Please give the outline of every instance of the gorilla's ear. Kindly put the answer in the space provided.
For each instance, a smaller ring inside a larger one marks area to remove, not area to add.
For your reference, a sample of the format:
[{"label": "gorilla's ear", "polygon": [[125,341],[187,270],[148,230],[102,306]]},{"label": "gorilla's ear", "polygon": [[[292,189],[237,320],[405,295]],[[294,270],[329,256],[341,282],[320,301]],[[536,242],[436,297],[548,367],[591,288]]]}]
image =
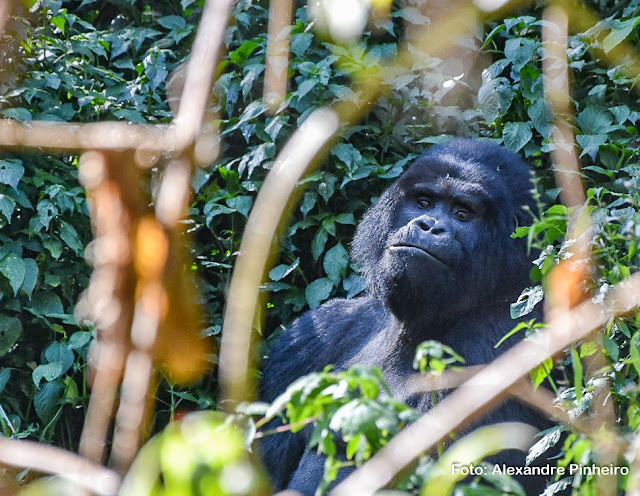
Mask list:
[{"label": "gorilla's ear", "polygon": [[517,215],[514,215],[512,221],[512,232],[516,232],[515,231],[520,225],[519,219]]}]

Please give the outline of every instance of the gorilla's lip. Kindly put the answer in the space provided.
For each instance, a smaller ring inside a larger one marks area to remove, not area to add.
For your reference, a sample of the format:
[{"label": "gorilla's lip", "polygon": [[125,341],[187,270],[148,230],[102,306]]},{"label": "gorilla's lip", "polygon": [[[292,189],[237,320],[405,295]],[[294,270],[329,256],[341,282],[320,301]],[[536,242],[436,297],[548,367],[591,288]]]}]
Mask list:
[{"label": "gorilla's lip", "polygon": [[434,259],[445,265],[449,265],[447,263],[434,253],[419,245],[405,242],[402,243],[397,243],[391,246],[390,245],[390,249],[400,249],[404,248],[415,249],[419,250]]}]

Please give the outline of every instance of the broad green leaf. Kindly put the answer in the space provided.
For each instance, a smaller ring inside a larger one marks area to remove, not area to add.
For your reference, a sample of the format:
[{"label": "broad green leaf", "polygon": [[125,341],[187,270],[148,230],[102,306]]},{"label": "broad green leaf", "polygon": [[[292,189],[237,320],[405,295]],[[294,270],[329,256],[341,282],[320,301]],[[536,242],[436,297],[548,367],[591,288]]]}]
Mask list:
[{"label": "broad green leaf", "polygon": [[58,362],[61,363],[62,369],[62,373],[64,373],[73,365],[74,359],[73,351],[68,347],[66,343],[62,343],[57,341],[54,341],[45,349],[44,354],[45,359],[50,363]]},{"label": "broad green leaf", "polygon": [[525,146],[532,138],[532,133],[530,125],[528,122],[511,122],[504,125],[503,136],[505,146],[514,152],[517,152]]},{"label": "broad green leaf", "polygon": [[156,22],[165,28],[170,30],[177,29],[182,29],[186,27],[186,22],[184,18],[179,16],[174,15],[170,15],[159,18]]},{"label": "broad green leaf", "polygon": [[80,255],[83,249],[83,245],[75,228],[70,224],[63,220],[60,223],[60,237],[65,243],[68,246],[78,255]]},{"label": "broad green leaf", "polygon": [[349,255],[346,249],[339,243],[326,252],[323,262],[323,267],[327,275],[334,285],[338,286],[344,272],[348,266],[349,259]]},{"label": "broad green leaf", "polygon": [[17,318],[4,315],[0,315],[0,357],[7,354],[20,337],[22,333],[22,327],[21,323]]},{"label": "broad green leaf", "polygon": [[512,62],[514,70],[519,71],[530,61],[538,45],[537,42],[529,38],[514,38],[506,40],[504,52],[506,58]]},{"label": "broad green leaf", "polygon": [[311,79],[307,79],[302,82],[298,87],[296,91],[298,98],[301,99],[311,91],[318,83],[318,81]]},{"label": "broad green leaf", "polygon": [[49,363],[40,365],[35,368],[32,374],[32,379],[36,387],[40,387],[40,384],[43,379],[48,382],[60,378],[63,374],[63,364],[59,361]]},{"label": "broad green leaf", "polygon": [[291,265],[283,264],[279,265],[271,270],[269,273],[269,278],[273,281],[279,281],[281,280],[295,270],[299,265],[300,259],[296,258]]},{"label": "broad green leaf", "polygon": [[353,145],[345,143],[340,143],[333,148],[331,152],[336,157],[346,165],[349,170],[354,170],[357,165],[362,162],[362,155]]},{"label": "broad green leaf", "polygon": [[71,335],[68,344],[68,348],[72,350],[79,350],[89,343],[93,338],[92,333],[87,331],[77,331]]},{"label": "broad green leaf", "polygon": [[45,383],[36,394],[34,398],[34,404],[35,410],[39,418],[46,424],[52,421],[59,407],[58,402],[62,397],[64,390],[64,388],[59,381]]},{"label": "broad green leaf", "polygon": [[602,46],[603,49],[607,54],[622,42],[632,33],[634,29],[640,22],[640,16],[623,21],[615,20],[615,21],[611,31],[603,41]]},{"label": "broad green leaf", "polygon": [[533,127],[541,134],[543,138],[548,139],[551,135],[552,125],[551,127],[552,117],[544,99],[538,99],[532,103],[532,105],[527,109],[527,113],[531,120]]},{"label": "broad green leaf", "polygon": [[166,66],[166,55],[164,50],[153,49],[149,52],[143,61],[144,69],[145,74],[149,80],[152,91],[156,89],[167,79],[168,73]]},{"label": "broad green leaf", "polygon": [[44,248],[46,248],[54,259],[59,259],[61,255],[62,251],[62,244],[58,240],[54,239],[46,239],[43,243]]},{"label": "broad green leaf", "polygon": [[588,135],[595,135],[606,134],[617,127],[613,127],[613,115],[609,110],[603,107],[599,106],[590,105],[578,114],[578,124],[583,134]]},{"label": "broad green leaf", "polygon": [[51,18],[51,23],[59,29],[62,33],[63,35],[65,32],[65,28],[67,20],[66,17],[62,16],[55,16]]},{"label": "broad green leaf", "polygon": [[316,232],[316,234],[312,241],[312,255],[314,260],[318,260],[318,259],[323,252],[328,238],[328,234],[323,227]]},{"label": "broad green leaf", "polygon": [[26,269],[24,261],[14,253],[10,252],[0,260],[0,273],[7,278],[15,296],[16,296],[25,279]]},{"label": "broad green leaf", "polygon": [[313,309],[319,306],[321,302],[325,300],[330,296],[333,285],[332,281],[327,278],[322,278],[314,281],[308,285],[305,292],[305,296],[310,308]]},{"label": "broad green leaf", "polygon": [[6,118],[14,119],[27,125],[31,121],[33,117],[31,113],[28,109],[24,108],[10,108],[0,111],[1,115],[2,113]]},{"label": "broad green leaf", "polygon": [[11,222],[12,215],[15,209],[16,204],[14,200],[8,196],[0,193],[0,213],[2,213],[8,222]]},{"label": "broad green leaf", "polygon": [[0,159],[0,184],[4,184],[9,186],[15,190],[17,189],[18,184],[24,173],[24,168],[20,160],[8,159]]},{"label": "broad green leaf", "polygon": [[11,374],[11,369],[9,368],[4,368],[0,369],[0,394],[2,393],[8,382]]},{"label": "broad green leaf", "polygon": [[517,319],[530,313],[538,303],[542,301],[544,297],[544,292],[542,286],[538,284],[538,286],[524,290],[516,302],[510,305],[510,309],[511,319]]},{"label": "broad green leaf", "polygon": [[64,309],[61,300],[55,293],[40,291],[32,298],[32,308],[38,313],[44,316],[53,315],[59,315],[64,314]]},{"label": "broad green leaf", "polygon": [[248,217],[253,201],[252,197],[242,195],[240,196],[233,197],[227,200],[227,205],[235,211],[241,213],[244,217]]},{"label": "broad green leaf", "polygon": [[22,260],[24,264],[25,268],[25,274],[21,289],[31,298],[34,289],[37,283],[38,279],[39,271],[38,266],[35,260],[27,258]]},{"label": "broad green leaf", "polygon": [[514,98],[515,94],[509,81],[504,76],[484,83],[478,92],[478,99],[482,113],[488,123],[492,123],[507,112]]}]

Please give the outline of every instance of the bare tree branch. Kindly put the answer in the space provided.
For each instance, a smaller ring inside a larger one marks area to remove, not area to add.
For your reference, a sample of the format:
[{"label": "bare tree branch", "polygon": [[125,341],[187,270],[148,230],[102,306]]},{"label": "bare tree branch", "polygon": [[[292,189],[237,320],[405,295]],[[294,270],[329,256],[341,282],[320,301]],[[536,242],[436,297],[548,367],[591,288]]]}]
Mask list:
[{"label": "bare tree branch", "polygon": [[116,494],[121,481],[118,474],[86,459],[65,450],[30,441],[9,439],[0,437],[0,464],[10,466],[31,468],[36,471],[58,475],[101,496],[110,496]]}]

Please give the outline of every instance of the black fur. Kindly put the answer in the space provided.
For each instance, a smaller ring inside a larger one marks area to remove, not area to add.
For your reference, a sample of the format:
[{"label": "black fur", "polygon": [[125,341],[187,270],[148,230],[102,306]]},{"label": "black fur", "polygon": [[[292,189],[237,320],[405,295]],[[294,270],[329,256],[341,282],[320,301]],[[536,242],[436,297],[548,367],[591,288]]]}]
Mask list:
[{"label": "black fur", "polygon": [[[531,260],[524,241],[510,238],[514,226],[530,223],[530,213],[534,208],[530,170],[518,156],[490,142],[459,139],[433,147],[413,163],[402,176],[388,188],[361,221],[353,241],[352,254],[367,282],[367,295],[352,300],[334,299],[300,317],[273,344],[273,351],[264,368],[261,397],[270,402],[298,377],[334,363],[339,371],[358,363],[381,368],[395,398],[424,411],[431,407],[429,394],[417,394],[408,388],[407,380],[413,373],[412,360],[416,345],[427,339],[434,339],[448,345],[465,358],[467,365],[488,363],[515,342],[515,337],[495,350],[494,344],[517,324],[510,318],[509,307],[528,283]],[[266,437],[263,444],[264,458],[276,490],[288,487],[312,496],[323,475],[323,458],[305,451],[305,434],[285,434]],[[541,425],[540,419],[519,404],[510,402],[488,414],[481,423],[517,420]],[[503,456],[500,461],[515,465],[523,465],[525,455],[513,452]]]}]

